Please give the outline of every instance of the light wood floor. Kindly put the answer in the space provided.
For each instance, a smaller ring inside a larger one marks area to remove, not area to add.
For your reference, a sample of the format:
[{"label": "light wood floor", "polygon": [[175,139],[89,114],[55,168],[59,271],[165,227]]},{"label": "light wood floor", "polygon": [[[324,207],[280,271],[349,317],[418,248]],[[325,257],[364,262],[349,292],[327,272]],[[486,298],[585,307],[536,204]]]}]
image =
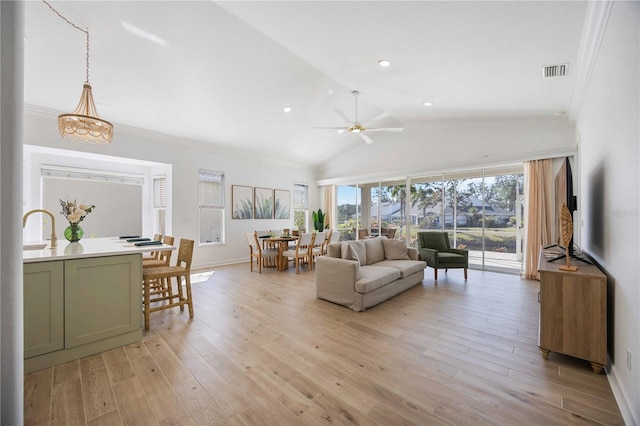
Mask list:
[{"label": "light wood floor", "polygon": [[142,342],[25,375],[25,424],[149,425],[160,424],[295,425],[299,424],[406,425],[481,425],[624,424],[604,374],[593,374],[588,362],[553,354],[544,362],[537,348],[538,305],[537,300],[538,283],[513,276],[471,270],[465,284],[461,270],[441,271],[437,286],[432,279],[433,271],[428,269],[423,283],[361,314],[315,298],[314,272],[264,270],[263,274],[250,273],[248,264],[217,268],[208,281],[193,285],[195,319],[177,309],[151,314],[151,327]]}]

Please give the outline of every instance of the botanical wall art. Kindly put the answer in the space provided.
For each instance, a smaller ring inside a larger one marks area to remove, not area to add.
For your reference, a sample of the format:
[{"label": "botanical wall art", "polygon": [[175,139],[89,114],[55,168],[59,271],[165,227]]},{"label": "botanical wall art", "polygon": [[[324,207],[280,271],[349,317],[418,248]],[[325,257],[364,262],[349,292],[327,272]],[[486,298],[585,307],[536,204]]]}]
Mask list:
[{"label": "botanical wall art", "polygon": [[273,189],[261,188],[256,187],[254,190],[254,215],[255,219],[272,219],[274,210],[274,193]]},{"label": "botanical wall art", "polygon": [[290,192],[287,190],[280,190],[276,189],[274,192],[274,219],[290,219]]},{"label": "botanical wall art", "polygon": [[249,186],[236,185],[232,185],[232,219],[253,219],[254,208],[253,201],[253,188]]}]

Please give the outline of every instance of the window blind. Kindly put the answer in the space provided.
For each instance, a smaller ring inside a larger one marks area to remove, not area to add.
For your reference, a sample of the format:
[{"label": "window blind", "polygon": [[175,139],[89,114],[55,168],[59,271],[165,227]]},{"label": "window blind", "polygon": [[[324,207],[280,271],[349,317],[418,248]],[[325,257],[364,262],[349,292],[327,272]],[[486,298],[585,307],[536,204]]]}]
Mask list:
[{"label": "window blind", "polygon": [[203,170],[202,168],[199,172],[199,204],[200,208],[224,208],[224,175],[222,172]]},{"label": "window blind", "polygon": [[154,208],[166,208],[167,199],[166,176],[155,176],[153,179]]},{"label": "window blind", "polygon": [[303,184],[294,184],[294,210],[308,210],[308,186]]}]

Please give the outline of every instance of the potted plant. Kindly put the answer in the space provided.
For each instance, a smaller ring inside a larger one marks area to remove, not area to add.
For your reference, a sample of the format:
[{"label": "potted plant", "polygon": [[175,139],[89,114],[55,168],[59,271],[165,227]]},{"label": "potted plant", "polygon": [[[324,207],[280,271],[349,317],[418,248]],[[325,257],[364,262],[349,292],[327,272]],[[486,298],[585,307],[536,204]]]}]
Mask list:
[{"label": "potted plant", "polygon": [[319,232],[324,230],[328,228],[329,226],[327,223],[325,226],[325,215],[321,209],[320,208],[317,212],[315,211],[312,212],[313,217],[314,229]]}]

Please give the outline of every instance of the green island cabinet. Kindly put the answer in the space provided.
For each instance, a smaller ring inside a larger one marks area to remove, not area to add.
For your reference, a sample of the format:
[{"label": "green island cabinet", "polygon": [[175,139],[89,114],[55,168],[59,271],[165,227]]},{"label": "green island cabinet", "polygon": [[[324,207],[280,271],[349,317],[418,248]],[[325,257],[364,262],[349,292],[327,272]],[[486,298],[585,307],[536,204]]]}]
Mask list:
[{"label": "green island cabinet", "polygon": [[142,278],[141,253],[65,260],[24,263],[24,344],[25,372],[30,372],[138,341],[142,338],[141,289]]}]

